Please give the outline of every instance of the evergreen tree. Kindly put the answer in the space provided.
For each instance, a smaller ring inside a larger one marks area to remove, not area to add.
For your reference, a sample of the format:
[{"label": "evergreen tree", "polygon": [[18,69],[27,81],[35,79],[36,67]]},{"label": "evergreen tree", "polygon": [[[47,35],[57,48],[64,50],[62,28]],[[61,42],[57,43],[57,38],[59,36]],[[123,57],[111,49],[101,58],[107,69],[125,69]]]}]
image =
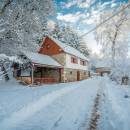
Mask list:
[{"label": "evergreen tree", "polygon": [[75,48],[85,55],[88,56],[89,54],[89,49],[88,49],[86,44],[83,40],[73,28],[72,30],[72,27],[65,25],[63,26],[62,24],[61,26],[58,24],[57,23],[54,29],[51,33],[51,37],[52,36],[62,42],[71,46]]}]

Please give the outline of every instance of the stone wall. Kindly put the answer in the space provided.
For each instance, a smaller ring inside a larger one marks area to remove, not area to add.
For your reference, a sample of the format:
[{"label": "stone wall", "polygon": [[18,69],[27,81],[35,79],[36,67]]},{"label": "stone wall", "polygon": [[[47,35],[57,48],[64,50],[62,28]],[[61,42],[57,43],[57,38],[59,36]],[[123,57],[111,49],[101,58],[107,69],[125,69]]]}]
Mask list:
[{"label": "stone wall", "polygon": [[77,78],[77,74],[79,70],[79,80],[87,79],[88,77],[88,72],[83,70],[70,69],[66,68],[65,68],[62,74],[62,78],[63,76],[62,81],[63,82],[73,82],[78,80]]},{"label": "stone wall", "polygon": [[89,72],[88,71],[80,70],[80,78],[81,80],[86,79],[89,77]]},{"label": "stone wall", "polygon": [[67,69],[69,68],[65,69],[64,68],[65,80],[64,78],[65,82],[70,82],[77,81],[77,71],[73,69]]}]

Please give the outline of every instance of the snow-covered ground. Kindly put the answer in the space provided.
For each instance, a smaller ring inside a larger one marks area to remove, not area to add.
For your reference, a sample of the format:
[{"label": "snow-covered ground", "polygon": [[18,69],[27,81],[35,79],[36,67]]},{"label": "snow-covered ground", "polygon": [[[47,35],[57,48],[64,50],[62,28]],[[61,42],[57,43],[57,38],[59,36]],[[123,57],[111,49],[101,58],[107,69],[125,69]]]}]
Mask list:
[{"label": "snow-covered ground", "polygon": [[0,84],[0,130],[74,130],[83,129],[87,127],[91,113],[91,112],[96,94],[98,89],[100,85],[100,79],[96,78],[94,79],[90,79],[79,82],[70,83],[66,83],[50,85],[44,85],[40,87],[27,87],[21,86],[16,83],[6,83]]},{"label": "snow-covered ground", "polygon": [[104,84],[102,97],[101,110],[100,108],[101,116],[99,122],[99,130],[130,130],[130,86],[125,86],[117,85],[116,83],[112,82],[108,79],[104,79]]},{"label": "snow-covered ground", "polygon": [[107,78],[101,78],[97,77],[78,82],[68,83],[55,84],[51,85],[44,85],[40,87],[28,87],[20,85],[15,82],[4,83],[0,82],[0,130],[86,130],[89,126],[95,98],[97,93],[101,94],[101,100],[99,105],[100,117],[98,121],[98,125],[97,130],[130,130],[130,119],[129,115],[130,111],[130,86],[120,86],[111,81]]}]

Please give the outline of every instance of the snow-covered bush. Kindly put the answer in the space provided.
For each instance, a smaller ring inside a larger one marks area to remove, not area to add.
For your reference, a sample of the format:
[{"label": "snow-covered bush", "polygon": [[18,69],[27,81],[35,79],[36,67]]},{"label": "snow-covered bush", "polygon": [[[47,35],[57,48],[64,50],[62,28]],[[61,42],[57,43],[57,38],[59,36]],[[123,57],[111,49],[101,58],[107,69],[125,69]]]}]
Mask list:
[{"label": "snow-covered bush", "polygon": [[130,61],[129,63],[130,60],[128,59],[124,59],[120,60],[117,60],[115,65],[116,66],[112,68],[111,73],[111,78],[117,82],[117,83],[122,84],[123,82],[123,78],[128,78],[129,81],[130,79],[130,70],[129,72],[130,68]]},{"label": "snow-covered bush", "polygon": [[21,62],[23,61],[16,56],[8,56],[4,54],[0,54],[0,78],[3,77],[5,77],[5,81],[6,79],[8,82],[9,78],[9,77],[8,73],[12,71],[12,67],[13,63],[17,63],[15,62],[19,63],[23,63]]}]

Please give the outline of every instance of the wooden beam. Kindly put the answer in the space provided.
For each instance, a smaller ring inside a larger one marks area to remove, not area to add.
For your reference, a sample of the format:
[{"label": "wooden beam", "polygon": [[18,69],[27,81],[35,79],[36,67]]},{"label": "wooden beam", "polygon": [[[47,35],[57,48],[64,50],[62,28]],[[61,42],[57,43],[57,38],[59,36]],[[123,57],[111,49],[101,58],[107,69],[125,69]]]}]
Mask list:
[{"label": "wooden beam", "polygon": [[34,64],[32,64],[32,86],[34,83]]},{"label": "wooden beam", "polygon": [[59,68],[59,82],[61,82],[62,78],[62,70],[63,69]]}]

